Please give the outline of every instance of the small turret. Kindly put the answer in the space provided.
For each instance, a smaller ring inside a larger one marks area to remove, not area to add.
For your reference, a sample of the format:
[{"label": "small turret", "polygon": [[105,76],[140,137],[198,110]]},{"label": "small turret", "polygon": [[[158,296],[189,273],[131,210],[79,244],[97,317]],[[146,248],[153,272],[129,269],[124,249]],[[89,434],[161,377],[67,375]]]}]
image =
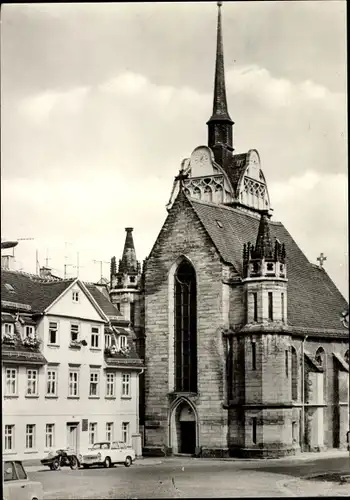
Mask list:
[{"label": "small turret", "polygon": [[243,281],[247,295],[247,316],[247,323],[261,323],[270,322],[287,323],[287,289],[286,266],[286,255],[285,246],[276,239],[274,243],[272,242],[269,225],[269,216],[267,211],[262,211],[255,247],[249,242],[243,246]]}]

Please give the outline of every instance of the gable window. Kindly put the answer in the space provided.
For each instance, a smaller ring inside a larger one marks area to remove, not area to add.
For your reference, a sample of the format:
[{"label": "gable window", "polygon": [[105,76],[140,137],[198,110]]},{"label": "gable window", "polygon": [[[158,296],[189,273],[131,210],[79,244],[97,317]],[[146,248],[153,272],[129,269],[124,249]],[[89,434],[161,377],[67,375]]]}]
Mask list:
[{"label": "gable window", "polygon": [[115,374],[113,373],[107,373],[106,376],[106,397],[114,397],[115,395]]},{"label": "gable window", "polygon": [[92,397],[98,397],[99,381],[99,372],[97,371],[91,371],[90,374],[90,383],[89,396]]},{"label": "gable window", "polygon": [[34,338],[35,334],[34,327],[32,326],[25,326],[25,337],[32,338]]},{"label": "gable window", "polygon": [[95,422],[90,422],[89,425],[89,444],[92,445],[96,442],[97,438],[97,423]]},{"label": "gable window", "polygon": [[196,280],[194,268],[186,259],[179,266],[175,275],[175,368],[175,387],[176,391],[187,392],[197,392],[197,305]]},{"label": "gable window", "polygon": [[13,451],[14,449],[14,442],[15,426],[12,424],[8,425],[5,425],[4,440],[4,451]]},{"label": "gable window", "polygon": [[79,302],[79,292],[77,291],[73,291],[72,294],[72,301],[76,303]]},{"label": "gable window", "polygon": [[125,373],[123,374],[122,375],[122,397],[130,397],[131,393],[130,386],[130,374]]},{"label": "gable window", "polygon": [[45,442],[46,448],[50,448],[54,447],[54,435],[55,425],[51,423],[47,424],[46,425]]},{"label": "gable window", "polygon": [[99,348],[99,339],[100,337],[99,332],[99,328],[97,327],[92,327],[91,330],[91,347],[94,348]]},{"label": "gable window", "polygon": [[26,427],[26,449],[31,449],[35,448],[35,428],[36,428],[35,424],[27,424]]},{"label": "gable window", "polygon": [[55,369],[49,368],[47,372],[47,376],[46,393],[47,396],[57,396],[57,370]]},{"label": "gable window", "polygon": [[68,396],[71,397],[79,397],[79,371],[77,370],[70,370],[69,373],[69,381]]},{"label": "gable window", "polygon": [[10,396],[17,396],[17,383],[18,373],[17,368],[7,368],[6,371],[6,378],[5,395]]},{"label": "gable window", "polygon": [[49,322],[49,344],[56,345],[58,344],[58,323],[56,322]]},{"label": "gable window", "polygon": [[13,335],[14,333],[14,325],[11,323],[4,323],[2,326],[2,333],[3,333],[7,335]]},{"label": "gable window", "polygon": [[272,292],[268,292],[268,317],[269,321],[273,321],[273,294]]},{"label": "gable window", "polygon": [[70,328],[71,337],[71,341],[73,341],[74,342],[79,340],[79,325],[77,324],[71,324],[71,330]]},{"label": "gable window", "polygon": [[127,346],[127,337],[125,335],[121,335],[119,338],[119,346],[121,349],[125,349]]},{"label": "gable window", "polygon": [[34,369],[27,369],[27,388],[26,395],[29,396],[36,396],[38,393],[38,370]]}]

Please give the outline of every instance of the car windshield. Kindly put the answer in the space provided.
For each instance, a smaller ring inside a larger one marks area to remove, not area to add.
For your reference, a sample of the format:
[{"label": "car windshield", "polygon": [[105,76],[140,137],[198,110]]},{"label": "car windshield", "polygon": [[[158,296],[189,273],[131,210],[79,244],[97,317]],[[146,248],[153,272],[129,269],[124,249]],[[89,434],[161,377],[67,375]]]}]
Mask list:
[{"label": "car windshield", "polygon": [[108,449],[110,448],[110,444],[108,443],[95,443],[92,447],[93,450],[100,449]]},{"label": "car windshield", "polygon": [[12,462],[5,462],[4,465],[4,480],[5,482],[8,481],[16,480],[16,477],[14,465]]}]

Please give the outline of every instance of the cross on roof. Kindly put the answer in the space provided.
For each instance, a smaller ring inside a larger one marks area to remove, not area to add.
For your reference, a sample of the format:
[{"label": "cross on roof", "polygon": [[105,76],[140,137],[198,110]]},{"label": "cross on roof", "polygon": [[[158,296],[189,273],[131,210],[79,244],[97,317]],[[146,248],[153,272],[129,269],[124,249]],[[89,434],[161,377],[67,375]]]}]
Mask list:
[{"label": "cross on roof", "polygon": [[319,264],[322,269],[323,267],[323,263],[326,259],[327,261],[327,257],[325,257],[323,253],[322,254],[321,252],[319,257],[317,257],[317,260],[321,263]]},{"label": "cross on roof", "polygon": [[175,177],[175,181],[179,181],[180,186],[180,190],[182,189],[183,185],[183,181],[188,178],[188,173],[184,173],[184,170],[180,170],[178,175]]}]

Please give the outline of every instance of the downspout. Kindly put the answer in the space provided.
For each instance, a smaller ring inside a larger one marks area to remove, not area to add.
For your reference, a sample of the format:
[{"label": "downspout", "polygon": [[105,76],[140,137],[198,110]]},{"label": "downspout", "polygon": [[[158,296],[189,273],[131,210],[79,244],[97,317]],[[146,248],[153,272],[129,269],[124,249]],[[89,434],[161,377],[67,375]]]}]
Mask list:
[{"label": "downspout", "polygon": [[304,368],[305,364],[304,357],[304,344],[308,337],[308,335],[306,335],[303,340],[302,342],[301,349],[302,361],[301,366],[302,364],[301,389],[301,405],[302,403],[301,410],[301,451],[304,451],[305,447],[305,392],[305,372]]}]

